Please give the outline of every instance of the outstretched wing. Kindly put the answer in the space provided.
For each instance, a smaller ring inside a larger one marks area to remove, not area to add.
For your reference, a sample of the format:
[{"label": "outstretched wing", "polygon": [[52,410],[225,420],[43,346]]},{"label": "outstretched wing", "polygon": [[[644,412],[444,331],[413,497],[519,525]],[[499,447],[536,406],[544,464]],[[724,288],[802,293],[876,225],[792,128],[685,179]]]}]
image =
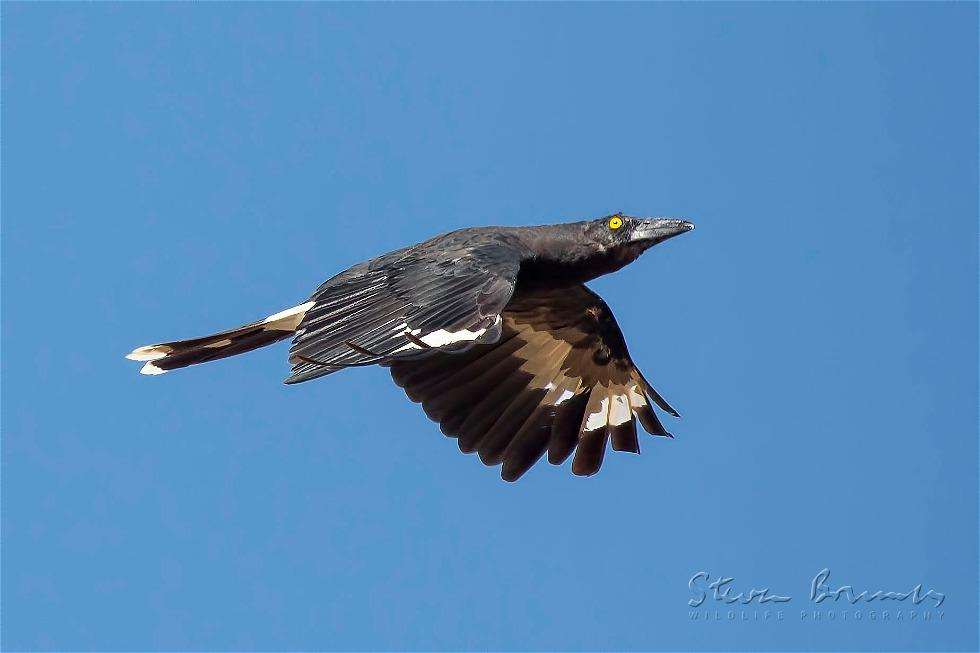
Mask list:
[{"label": "outstretched wing", "polygon": [[323,284],[311,298],[312,304],[298,327],[289,358],[294,367],[287,383],[303,382],[347,367],[373,364],[397,358],[428,354],[436,350],[461,351],[478,343],[495,341],[500,337],[501,321],[499,314],[512,295],[521,260],[525,253],[519,244],[499,235],[483,232],[475,234],[451,233],[415,247],[398,251],[352,269]]},{"label": "outstretched wing", "polygon": [[516,293],[502,313],[502,336],[495,343],[478,345],[463,353],[437,353],[421,359],[389,362],[393,379],[450,436],[458,438],[459,448],[466,453],[477,451],[486,465],[503,464],[501,476],[510,482],[522,476],[547,450],[549,462],[560,465],[575,451],[571,470],[578,475],[590,475],[599,471],[609,439],[614,450],[640,452],[634,416],[648,433],[669,437],[651,406],[651,401],[673,415],[678,415],[644,378],[630,358],[623,336],[606,302],[583,285],[557,290]]}]

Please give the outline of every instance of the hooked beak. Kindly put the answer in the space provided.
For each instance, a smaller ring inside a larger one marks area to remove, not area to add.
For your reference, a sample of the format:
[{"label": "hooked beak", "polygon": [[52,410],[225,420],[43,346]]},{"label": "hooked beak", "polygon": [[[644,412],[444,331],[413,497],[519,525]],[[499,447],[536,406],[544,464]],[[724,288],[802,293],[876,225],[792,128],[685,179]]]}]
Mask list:
[{"label": "hooked beak", "polygon": [[641,219],[632,233],[631,240],[650,247],[666,240],[694,229],[694,224],[684,220],[668,218]]}]

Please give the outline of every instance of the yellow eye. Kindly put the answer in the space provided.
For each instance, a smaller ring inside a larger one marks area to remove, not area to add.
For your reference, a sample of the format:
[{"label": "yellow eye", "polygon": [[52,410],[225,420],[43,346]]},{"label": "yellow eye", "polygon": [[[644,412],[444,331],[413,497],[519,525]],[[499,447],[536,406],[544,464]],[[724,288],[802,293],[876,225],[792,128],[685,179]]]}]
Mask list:
[{"label": "yellow eye", "polygon": [[623,226],[623,222],[622,218],[618,216],[613,216],[609,221],[608,225],[610,229],[617,230]]}]

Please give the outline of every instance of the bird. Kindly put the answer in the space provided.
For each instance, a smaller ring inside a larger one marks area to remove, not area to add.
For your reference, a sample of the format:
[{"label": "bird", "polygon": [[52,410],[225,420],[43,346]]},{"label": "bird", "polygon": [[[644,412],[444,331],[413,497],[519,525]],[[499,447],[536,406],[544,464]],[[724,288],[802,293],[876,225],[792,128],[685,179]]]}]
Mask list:
[{"label": "bird", "polygon": [[292,367],[286,385],[308,381],[349,368],[376,365],[388,368],[393,379],[464,453],[476,453],[487,466],[499,465],[502,479],[515,482],[546,454],[550,464],[561,465],[574,453],[570,470],[576,476],[590,476],[599,471],[609,442],[613,450],[640,453],[636,422],[650,435],[671,438],[652,406],[678,418],[678,414],[636,367],[610,307],[585,283],[621,269],[654,245],[694,229],[692,222],[673,218],[638,218],[619,212],[596,219],[528,227],[483,227],[458,229],[353,266],[322,283],[307,301],[246,325],[207,336],[138,347],[126,357],[144,363],[140,373],[152,375],[236,355],[292,337],[288,360]]}]

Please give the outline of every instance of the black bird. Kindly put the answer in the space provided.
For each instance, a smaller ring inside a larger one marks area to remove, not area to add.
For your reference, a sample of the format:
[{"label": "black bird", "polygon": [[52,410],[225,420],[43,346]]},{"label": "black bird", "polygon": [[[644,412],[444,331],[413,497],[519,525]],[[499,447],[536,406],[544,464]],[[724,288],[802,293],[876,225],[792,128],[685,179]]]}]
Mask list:
[{"label": "black bird", "polygon": [[624,267],[650,247],[694,228],[690,222],[666,218],[642,219],[617,213],[600,219],[548,226],[471,228],[454,231],[354,266],[323,283],[308,301],[245,326],[204,337],[139,347],[126,357],[146,362],[141,373],[156,374],[249,351],[291,337],[289,385],[324,376],[345,368],[377,364],[389,367],[394,380],[467,453],[478,452],[485,465],[502,464],[501,477],[509,482],[520,478],[547,450],[549,463],[561,464],[575,451],[571,470],[577,475],[591,475],[599,471],[608,440],[616,451],[640,452],[634,416],[649,434],[670,437],[650,404],[679,416],[634,366],[621,332],[607,304],[583,283]]}]

